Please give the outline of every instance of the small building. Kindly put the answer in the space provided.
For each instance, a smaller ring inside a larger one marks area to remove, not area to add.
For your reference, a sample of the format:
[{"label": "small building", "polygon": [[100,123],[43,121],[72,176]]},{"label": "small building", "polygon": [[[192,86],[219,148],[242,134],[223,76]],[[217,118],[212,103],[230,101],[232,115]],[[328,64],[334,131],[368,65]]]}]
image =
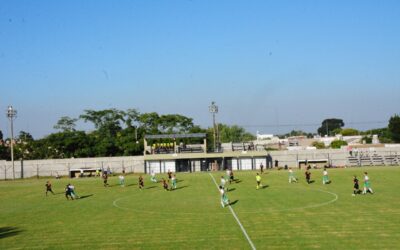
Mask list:
[{"label": "small building", "polygon": [[[199,133],[197,134],[176,134],[154,135],[146,135],[144,142],[144,155],[145,173],[164,173],[169,171],[174,172],[193,172],[230,169],[235,170],[249,170],[258,169],[261,164],[265,167],[272,167],[272,157],[264,150],[260,151],[254,150],[249,150],[245,147],[241,150],[237,150],[217,152],[207,152],[206,133]],[[182,142],[190,139],[198,140],[203,142],[200,144],[186,144]]]}]

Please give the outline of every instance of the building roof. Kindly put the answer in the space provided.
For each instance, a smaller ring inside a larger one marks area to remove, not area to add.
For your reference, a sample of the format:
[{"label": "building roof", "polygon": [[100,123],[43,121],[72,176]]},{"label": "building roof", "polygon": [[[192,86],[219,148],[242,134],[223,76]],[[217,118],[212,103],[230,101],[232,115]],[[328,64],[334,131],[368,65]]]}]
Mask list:
[{"label": "building roof", "polygon": [[150,135],[145,135],[145,139],[168,139],[185,138],[204,138],[206,137],[206,133],[194,133],[190,134],[168,134]]}]

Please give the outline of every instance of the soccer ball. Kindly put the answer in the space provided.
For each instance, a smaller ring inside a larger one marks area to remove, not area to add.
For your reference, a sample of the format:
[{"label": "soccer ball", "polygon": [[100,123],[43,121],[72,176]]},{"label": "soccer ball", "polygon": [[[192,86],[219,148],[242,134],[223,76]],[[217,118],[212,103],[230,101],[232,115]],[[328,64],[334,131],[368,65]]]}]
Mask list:
[{"label": "soccer ball", "polygon": [[353,196],[355,196],[354,192],[352,195]]}]

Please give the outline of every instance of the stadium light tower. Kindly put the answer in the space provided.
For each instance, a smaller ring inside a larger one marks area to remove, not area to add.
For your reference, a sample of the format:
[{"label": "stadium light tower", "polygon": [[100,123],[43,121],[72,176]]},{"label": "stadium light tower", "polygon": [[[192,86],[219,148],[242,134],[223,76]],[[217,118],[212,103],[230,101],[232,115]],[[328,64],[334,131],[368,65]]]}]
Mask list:
[{"label": "stadium light tower", "polygon": [[214,151],[216,150],[217,138],[217,133],[215,117],[216,113],[218,113],[218,106],[216,106],[214,101],[212,101],[211,105],[209,107],[209,112],[212,113],[213,117],[213,131],[214,141],[213,145],[214,147]]},{"label": "stadium light tower", "polygon": [[14,142],[13,125],[13,121],[16,117],[17,115],[17,111],[10,105],[7,110],[7,116],[10,121],[11,140],[11,158],[12,164],[13,176],[14,181],[15,179],[15,175],[14,158],[13,146]]}]

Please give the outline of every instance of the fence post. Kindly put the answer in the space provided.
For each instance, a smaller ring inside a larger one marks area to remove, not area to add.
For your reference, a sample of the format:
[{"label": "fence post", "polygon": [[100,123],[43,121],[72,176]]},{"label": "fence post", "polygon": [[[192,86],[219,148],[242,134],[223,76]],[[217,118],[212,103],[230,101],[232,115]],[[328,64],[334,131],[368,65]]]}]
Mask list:
[{"label": "fence post", "polygon": [[5,163],[4,168],[4,180],[7,180],[7,166]]},{"label": "fence post", "polygon": [[24,167],[23,160],[21,157],[21,173],[20,176],[22,180],[24,177]]},{"label": "fence post", "polygon": [[330,154],[328,151],[328,165],[329,167],[333,165],[334,164],[331,164],[330,158]]},{"label": "fence post", "polygon": [[37,179],[39,179],[39,164],[36,164],[37,169],[36,167],[37,176]]}]

